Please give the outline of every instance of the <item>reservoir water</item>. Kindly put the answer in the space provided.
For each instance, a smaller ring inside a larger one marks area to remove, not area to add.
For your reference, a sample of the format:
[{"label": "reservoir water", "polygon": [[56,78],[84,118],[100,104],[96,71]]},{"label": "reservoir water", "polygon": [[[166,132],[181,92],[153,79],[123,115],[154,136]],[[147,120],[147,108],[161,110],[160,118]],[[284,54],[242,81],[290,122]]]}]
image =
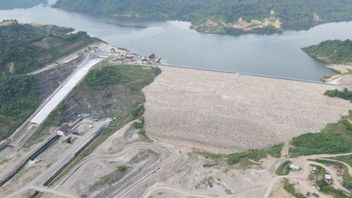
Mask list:
[{"label": "reservoir water", "polygon": [[54,24],[59,26],[72,27],[80,31],[86,31],[91,35],[99,38],[117,47],[126,48],[135,52],[147,55],[155,53],[171,64],[186,66],[205,69],[222,70],[232,72],[240,72],[317,81],[324,75],[328,75],[334,73],[321,63],[314,60],[303,52],[301,48],[312,44],[316,44],[323,40],[334,39],[352,39],[352,22],[331,23],[317,26],[305,31],[286,31],[281,34],[267,35],[247,35],[237,36],[206,34],[202,34],[190,29],[190,23],[186,22],[173,21],[161,22],[139,21],[129,21],[104,17],[95,17],[83,14],[69,12],[44,6],[40,6],[28,9],[0,10],[0,20],[11,19],[16,19],[21,22],[35,22],[45,24]]}]

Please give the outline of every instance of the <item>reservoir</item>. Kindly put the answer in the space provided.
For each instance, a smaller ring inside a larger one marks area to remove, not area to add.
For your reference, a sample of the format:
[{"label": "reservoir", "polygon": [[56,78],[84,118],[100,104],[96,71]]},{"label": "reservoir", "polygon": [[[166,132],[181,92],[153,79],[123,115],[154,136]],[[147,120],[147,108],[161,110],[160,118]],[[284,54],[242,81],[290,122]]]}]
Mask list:
[{"label": "reservoir", "polygon": [[334,73],[321,63],[314,60],[303,52],[301,48],[324,40],[335,39],[352,39],[352,22],[329,23],[317,26],[305,31],[286,31],[281,34],[267,35],[255,35],[251,34],[239,36],[203,34],[190,29],[190,23],[177,21],[158,22],[142,21],[129,21],[104,17],[95,17],[83,14],[69,12],[44,6],[38,6],[28,9],[0,10],[0,20],[13,19],[28,23],[33,22],[45,24],[54,24],[60,26],[71,27],[77,30],[86,32],[107,42],[116,47],[126,48],[134,52],[146,55],[155,53],[170,64],[206,69],[248,73],[306,80],[319,81],[321,77]]}]

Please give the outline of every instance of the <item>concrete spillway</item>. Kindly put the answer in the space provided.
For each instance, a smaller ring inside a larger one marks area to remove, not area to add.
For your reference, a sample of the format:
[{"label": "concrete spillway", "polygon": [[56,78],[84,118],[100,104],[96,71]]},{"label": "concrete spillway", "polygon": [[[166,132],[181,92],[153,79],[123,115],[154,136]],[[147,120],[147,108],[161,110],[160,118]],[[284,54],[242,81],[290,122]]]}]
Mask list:
[{"label": "concrete spillway", "polygon": [[44,121],[47,117],[61,102],[70,92],[87,74],[92,67],[106,58],[102,57],[96,58],[91,58],[89,55],[78,67],[77,71],[74,72],[54,94],[50,97],[48,99],[41,108],[35,115],[31,120],[30,122],[39,125]]}]

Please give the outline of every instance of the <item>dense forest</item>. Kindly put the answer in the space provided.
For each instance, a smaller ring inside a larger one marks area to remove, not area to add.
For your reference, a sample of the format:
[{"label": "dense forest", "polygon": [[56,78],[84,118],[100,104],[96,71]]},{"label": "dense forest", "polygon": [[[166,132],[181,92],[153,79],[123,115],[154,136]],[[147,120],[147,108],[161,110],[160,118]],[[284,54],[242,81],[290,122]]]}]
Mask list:
[{"label": "dense forest", "polygon": [[0,0],[0,9],[5,9],[22,8],[29,8],[42,3],[47,3],[47,0]]},{"label": "dense forest", "polygon": [[350,40],[341,41],[339,40],[331,40],[329,41],[324,41],[317,45],[310,46],[303,49],[305,52],[312,56],[329,64],[352,64],[352,41]]},{"label": "dense forest", "polygon": [[40,68],[49,63],[53,62],[53,61],[74,51],[84,47],[90,43],[91,43],[97,40],[90,37],[84,32],[80,32],[73,34],[70,33],[74,30],[70,28],[64,28],[52,25],[40,25],[20,24],[16,21],[3,21],[0,26],[0,73],[9,73],[14,74],[27,73]]},{"label": "dense forest", "polygon": [[30,114],[34,111],[38,104],[38,97],[34,77],[25,75],[4,75],[0,77],[0,140],[7,138]]},{"label": "dense forest", "polygon": [[[241,30],[241,28],[234,27],[234,23],[238,22],[240,18],[248,22],[253,19],[258,20],[262,20],[270,18],[276,18],[280,23],[280,29],[306,29],[318,24],[335,21],[352,20],[352,3],[347,0],[299,0],[293,1],[271,0],[253,0],[249,1],[237,0],[77,0],[73,1],[69,0],[58,0],[55,6],[62,9],[83,12],[92,14],[105,15],[120,17],[133,17],[149,19],[176,20],[182,20],[191,21],[194,28],[202,32],[219,33],[229,33]],[[266,24],[264,20],[261,25],[255,24],[260,29],[271,33],[275,25],[271,24]],[[210,26],[220,26],[224,26],[215,28]],[[206,23],[210,19],[211,23]],[[252,28],[252,32],[257,30]],[[274,31],[281,31],[277,29]]]},{"label": "dense forest", "polygon": [[16,21],[6,21],[0,22],[0,113],[0,140],[7,138],[19,125],[23,123],[28,116],[38,107],[38,88],[36,76],[26,75],[27,73],[42,67],[53,62],[57,59],[74,51],[80,49],[93,42],[97,41],[97,39],[89,37],[85,32],[80,32],[72,34],[73,29],[60,27],[51,25],[41,25],[21,24]]}]

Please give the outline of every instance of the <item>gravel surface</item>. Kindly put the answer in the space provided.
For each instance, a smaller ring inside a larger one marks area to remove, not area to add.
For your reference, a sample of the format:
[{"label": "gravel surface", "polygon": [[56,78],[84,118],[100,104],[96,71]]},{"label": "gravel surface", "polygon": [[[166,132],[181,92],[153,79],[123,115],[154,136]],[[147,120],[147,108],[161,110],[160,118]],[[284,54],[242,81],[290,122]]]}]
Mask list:
[{"label": "gravel surface", "polygon": [[338,121],[342,115],[346,115],[352,107],[352,103],[340,99],[330,98],[323,95],[325,90],[336,88],[328,85],[266,78],[206,71],[167,67],[161,67],[163,73],[157,77],[154,83],[144,89],[146,100],[145,126],[148,134],[153,137],[177,145],[200,149],[217,153],[227,153],[241,151],[253,148],[262,148],[286,141],[298,135],[309,132],[318,132],[328,123]]}]

